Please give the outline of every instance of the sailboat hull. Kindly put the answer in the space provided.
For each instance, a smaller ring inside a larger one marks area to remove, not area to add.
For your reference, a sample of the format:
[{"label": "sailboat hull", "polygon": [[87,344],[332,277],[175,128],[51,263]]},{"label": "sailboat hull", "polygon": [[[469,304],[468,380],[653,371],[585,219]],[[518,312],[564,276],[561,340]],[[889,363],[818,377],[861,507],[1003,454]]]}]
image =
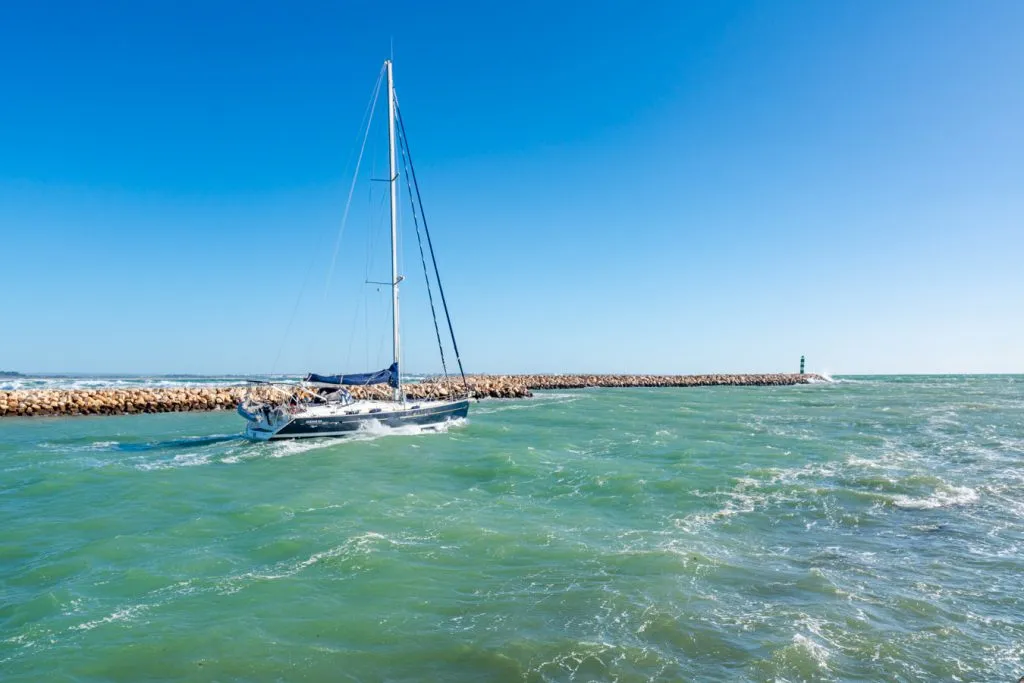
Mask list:
[{"label": "sailboat hull", "polygon": [[350,436],[362,429],[379,426],[389,428],[435,425],[467,417],[469,406],[469,399],[455,401],[433,402],[388,408],[381,408],[376,412],[361,411],[350,414],[312,410],[300,412],[284,424],[276,426],[250,421],[246,429],[246,436],[251,439],[262,440]]}]

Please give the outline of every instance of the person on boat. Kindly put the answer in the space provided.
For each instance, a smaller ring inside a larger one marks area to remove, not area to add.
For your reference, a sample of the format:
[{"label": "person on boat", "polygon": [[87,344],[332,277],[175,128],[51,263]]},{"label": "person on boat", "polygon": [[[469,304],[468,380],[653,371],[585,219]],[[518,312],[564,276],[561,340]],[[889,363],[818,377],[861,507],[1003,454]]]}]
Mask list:
[{"label": "person on boat", "polygon": [[328,393],[323,397],[329,402],[339,402],[343,405],[347,405],[351,403],[353,399],[350,393],[347,389],[341,388],[339,389]]}]

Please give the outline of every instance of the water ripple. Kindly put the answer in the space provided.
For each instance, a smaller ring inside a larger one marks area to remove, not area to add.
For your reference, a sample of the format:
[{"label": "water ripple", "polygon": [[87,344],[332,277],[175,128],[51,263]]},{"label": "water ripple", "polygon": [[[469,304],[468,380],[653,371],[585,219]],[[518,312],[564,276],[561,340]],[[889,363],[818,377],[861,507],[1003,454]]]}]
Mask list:
[{"label": "water ripple", "polygon": [[0,539],[0,660],[6,682],[50,679],[336,680],[340,665],[351,680],[1013,680],[1024,672],[1024,590],[1019,579],[1024,573],[1024,382],[998,377],[900,378],[848,379],[803,387],[542,391],[536,400],[476,403],[467,422],[436,433],[362,433],[354,439],[253,444],[238,438],[238,418],[225,412],[0,422],[0,511],[6,524]]}]

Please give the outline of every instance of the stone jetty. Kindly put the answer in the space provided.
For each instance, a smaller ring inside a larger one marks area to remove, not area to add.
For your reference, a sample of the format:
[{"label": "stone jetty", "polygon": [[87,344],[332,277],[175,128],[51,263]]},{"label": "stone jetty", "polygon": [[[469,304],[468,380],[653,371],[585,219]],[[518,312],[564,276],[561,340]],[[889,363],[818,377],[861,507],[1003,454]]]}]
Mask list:
[{"label": "stone jetty", "polygon": [[783,386],[825,381],[822,376],[815,374],[762,373],[758,374],[663,375],[528,375],[494,376],[493,378],[524,384],[530,389],[542,390],[559,389],[573,389],[593,387],[618,388],[641,387],[693,387],[716,386]]},{"label": "stone jetty", "polygon": [[[246,393],[246,386],[183,386],[167,388],[48,389],[0,391],[0,417],[76,415],[110,415],[233,409]],[[691,387],[714,386],[779,386],[824,381],[822,377],[812,374],[745,374],[717,375],[476,375],[466,377],[470,393],[475,398],[523,398],[531,396],[533,390],[559,390],[595,387]],[[465,390],[460,381],[434,379],[404,386],[410,399],[438,399],[464,394]],[[349,388],[355,398],[385,398],[391,395],[387,386]]]}]

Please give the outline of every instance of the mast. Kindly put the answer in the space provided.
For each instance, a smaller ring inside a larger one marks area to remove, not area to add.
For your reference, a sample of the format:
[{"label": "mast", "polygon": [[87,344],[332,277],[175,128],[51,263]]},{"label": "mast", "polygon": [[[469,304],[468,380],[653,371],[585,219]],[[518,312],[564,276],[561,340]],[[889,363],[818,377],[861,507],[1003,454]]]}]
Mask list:
[{"label": "mast", "polygon": [[[390,59],[385,61],[387,71],[388,91],[389,166],[390,221],[391,231],[392,291],[393,325],[393,363],[398,364],[400,360],[399,308],[399,284],[401,280],[398,274],[397,247],[397,195],[398,189],[397,182],[398,174],[396,166],[395,103],[392,64]],[[396,385],[394,392],[395,401],[402,400],[400,365]]]}]

